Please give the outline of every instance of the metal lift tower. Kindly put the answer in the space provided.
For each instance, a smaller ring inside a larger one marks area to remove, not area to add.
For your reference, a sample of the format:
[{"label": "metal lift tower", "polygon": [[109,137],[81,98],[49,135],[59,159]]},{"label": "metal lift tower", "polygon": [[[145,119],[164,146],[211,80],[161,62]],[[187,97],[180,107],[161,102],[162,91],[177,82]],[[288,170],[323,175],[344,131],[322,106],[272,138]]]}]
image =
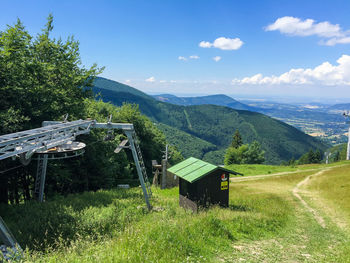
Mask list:
[{"label": "metal lift tower", "polygon": [[347,149],[346,160],[350,160],[350,114],[349,112],[345,113],[345,112],[343,113],[344,117],[349,117],[349,121],[347,122],[349,125],[348,134],[348,138]]},{"label": "metal lift tower", "polygon": [[[43,202],[47,163],[49,158],[48,150],[68,143],[74,141],[77,136],[83,134],[88,134],[91,130],[96,128],[112,130],[113,129],[121,129],[126,135],[128,139],[129,145],[124,144],[121,148],[130,148],[132,152],[138,175],[143,192],[146,204],[149,210],[151,209],[149,198],[152,194],[150,185],[143,160],[136,133],[132,124],[120,123],[113,123],[109,121],[106,123],[98,123],[94,120],[76,120],[78,121],[67,122],[47,121],[43,122],[43,127],[35,129],[0,136],[0,160],[11,158],[19,157],[24,164],[28,162],[34,153],[38,153],[38,166],[35,187],[35,193],[39,201]],[[0,217],[0,237],[6,246],[14,248],[19,246]]]}]

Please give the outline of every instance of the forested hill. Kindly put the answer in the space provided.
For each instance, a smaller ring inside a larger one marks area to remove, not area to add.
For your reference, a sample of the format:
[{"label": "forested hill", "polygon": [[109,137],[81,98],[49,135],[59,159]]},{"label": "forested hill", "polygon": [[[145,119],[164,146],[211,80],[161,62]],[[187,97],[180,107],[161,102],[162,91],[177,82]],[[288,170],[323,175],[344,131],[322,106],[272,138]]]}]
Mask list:
[{"label": "forested hill", "polygon": [[[196,157],[219,164],[223,163],[223,157],[225,150],[231,142],[233,134],[237,128],[242,135],[243,139],[245,143],[250,143],[254,140],[259,141],[266,152],[266,162],[275,164],[293,158],[299,158],[303,153],[307,152],[310,148],[323,150],[327,148],[323,143],[312,137],[287,124],[259,113],[232,109],[232,108],[214,105],[202,105],[186,106],[176,105],[155,100],[154,98],[132,88],[114,81],[108,81],[109,87],[106,89],[103,84],[105,82],[98,79],[94,85],[93,92],[101,94],[103,101],[109,101],[116,105],[120,105],[126,102],[138,104],[141,112],[149,117],[155,122],[161,123],[171,127],[171,129],[160,126],[165,133],[168,140],[176,145],[185,155],[190,154]],[[186,136],[187,144],[179,143],[180,138],[184,136],[184,132],[190,134],[191,137]],[[197,150],[199,146],[202,150]],[[192,152],[189,148],[193,148]]]},{"label": "forested hill", "polygon": [[190,97],[178,97],[173,95],[167,94],[162,94],[160,95],[154,95],[153,97],[157,100],[174,104],[186,106],[195,105],[209,104],[222,106],[226,106],[235,109],[242,110],[259,111],[253,107],[249,106],[238,101],[226,95],[222,94],[210,95],[206,96]]}]

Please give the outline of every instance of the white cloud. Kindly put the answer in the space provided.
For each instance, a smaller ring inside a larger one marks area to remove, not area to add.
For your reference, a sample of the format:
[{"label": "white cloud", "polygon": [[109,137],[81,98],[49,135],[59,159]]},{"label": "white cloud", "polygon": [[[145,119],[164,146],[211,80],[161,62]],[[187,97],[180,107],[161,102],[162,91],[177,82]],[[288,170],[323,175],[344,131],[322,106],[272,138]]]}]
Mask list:
[{"label": "white cloud", "polygon": [[212,48],[210,47],[218,48],[222,50],[236,50],[240,48],[245,43],[238,38],[234,38],[232,39],[230,38],[220,37],[216,39],[215,39],[213,43],[212,43],[205,41],[201,41],[199,44],[200,47],[205,48]]},{"label": "white cloud", "polygon": [[131,81],[132,80],[128,79],[124,81],[127,83],[130,83]]},{"label": "white cloud", "polygon": [[147,82],[155,82],[155,76],[154,78],[153,76],[145,80]]},{"label": "white cloud", "polygon": [[201,58],[197,55],[192,55],[188,57],[188,58],[183,56],[179,56],[178,59],[180,60],[187,61],[189,59],[197,59]]},{"label": "white cloud", "polygon": [[265,31],[279,31],[280,33],[292,36],[310,36],[314,35],[319,37],[323,39],[320,43],[325,45],[332,46],[336,44],[346,44],[350,43],[350,31],[343,31],[339,24],[332,24],[327,21],[317,23],[314,19],[309,19],[301,20],[300,18],[288,16],[284,17],[278,18],[275,22],[269,25],[265,29]]},{"label": "white cloud", "polygon": [[350,55],[342,55],[337,61],[338,65],[333,65],[328,62],[325,62],[318,66],[312,69],[310,68],[305,69],[301,68],[297,69],[292,69],[284,73],[279,76],[264,76],[260,73],[250,77],[246,77],[242,79],[236,79],[232,80],[232,84],[245,85],[245,84],[256,85],[274,85],[285,84],[300,85],[304,84],[313,85],[323,85],[327,86],[342,85],[350,85]]},{"label": "white cloud", "polygon": [[329,39],[326,41],[321,41],[321,45],[322,44],[329,46],[333,46],[337,44],[349,44],[350,42],[350,36],[343,36],[345,37],[333,38]]},{"label": "white cloud", "polygon": [[161,80],[158,82],[162,83],[166,83],[168,81],[164,80]]},{"label": "white cloud", "polygon": [[200,47],[204,48],[208,48],[212,47],[212,44],[209,42],[203,41],[202,40],[199,44]]},{"label": "white cloud", "polygon": [[221,57],[220,56],[216,56],[212,58],[214,59],[213,60],[217,62],[221,60]]}]

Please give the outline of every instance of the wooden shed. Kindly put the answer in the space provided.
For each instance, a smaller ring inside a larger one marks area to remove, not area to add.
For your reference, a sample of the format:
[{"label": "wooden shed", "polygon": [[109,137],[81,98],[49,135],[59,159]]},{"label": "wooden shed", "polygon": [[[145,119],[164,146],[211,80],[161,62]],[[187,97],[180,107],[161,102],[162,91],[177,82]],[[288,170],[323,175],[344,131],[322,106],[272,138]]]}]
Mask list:
[{"label": "wooden shed", "polygon": [[179,200],[180,206],[191,209],[197,212],[199,207],[207,207],[211,205],[216,204],[227,208],[229,204],[229,174],[239,174],[239,173],[203,161],[192,157],[191,157],[168,169],[169,172],[179,177]]}]

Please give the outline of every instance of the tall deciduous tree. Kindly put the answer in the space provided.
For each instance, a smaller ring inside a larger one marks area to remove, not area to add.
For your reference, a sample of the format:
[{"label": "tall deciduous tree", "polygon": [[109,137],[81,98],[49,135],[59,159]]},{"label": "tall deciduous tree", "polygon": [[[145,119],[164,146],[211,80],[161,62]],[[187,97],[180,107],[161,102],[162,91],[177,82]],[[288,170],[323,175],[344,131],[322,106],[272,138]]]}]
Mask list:
[{"label": "tall deciduous tree", "polygon": [[[94,77],[103,70],[94,65],[88,69],[81,65],[79,50],[79,44],[72,36],[66,40],[51,38],[50,34],[53,29],[53,16],[49,15],[46,26],[36,37],[31,37],[19,19],[15,25],[7,27],[0,35],[0,135],[27,129],[40,127],[43,120],[57,120],[67,113],[74,118],[78,118],[84,115],[84,99],[92,95],[86,87],[92,86]],[[0,174],[0,193],[10,192],[10,196],[15,196],[14,200],[18,202],[20,178],[29,178],[26,174],[19,175],[12,172]],[[26,189],[22,189],[24,196],[28,196],[30,179],[23,183]],[[7,170],[13,162],[4,162],[0,163],[1,171]],[[8,203],[8,194],[0,194],[0,202]],[[27,170],[36,171],[32,163]]]},{"label": "tall deciduous tree", "polygon": [[62,115],[69,113],[73,118],[83,116],[83,99],[92,95],[86,87],[92,86],[94,77],[103,70],[94,65],[88,69],[82,66],[79,51],[79,43],[70,36],[65,42],[61,39],[50,38],[50,34],[53,29],[53,16],[49,15],[46,25],[40,34],[34,38],[26,31],[20,20],[13,26],[8,26],[6,30],[0,33],[0,122],[6,124],[0,126],[0,134],[17,131],[21,129],[27,129],[40,126],[42,121],[60,119]]}]

